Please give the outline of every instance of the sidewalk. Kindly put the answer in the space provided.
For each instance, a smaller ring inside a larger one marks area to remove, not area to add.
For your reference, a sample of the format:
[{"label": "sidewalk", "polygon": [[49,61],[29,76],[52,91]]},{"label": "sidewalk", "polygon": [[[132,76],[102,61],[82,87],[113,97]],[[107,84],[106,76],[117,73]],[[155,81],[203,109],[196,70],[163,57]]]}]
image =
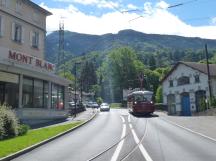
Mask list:
[{"label": "sidewalk", "polygon": [[158,115],[159,115],[160,118],[166,120],[170,121],[174,123],[189,129],[195,132],[200,133],[209,137],[216,139],[216,116],[194,116],[190,117],[178,116],[171,116],[167,115],[165,112],[158,112],[158,111],[154,113]]},{"label": "sidewalk", "polygon": [[74,116],[69,117],[65,120],[57,121],[53,121],[46,124],[42,124],[40,127],[36,127],[32,129],[38,129],[46,127],[58,126],[59,125],[69,124],[73,122],[79,121],[83,121],[84,122],[88,120],[94,116],[98,111],[98,109],[86,108],[86,111],[81,112],[76,115],[76,117]]}]

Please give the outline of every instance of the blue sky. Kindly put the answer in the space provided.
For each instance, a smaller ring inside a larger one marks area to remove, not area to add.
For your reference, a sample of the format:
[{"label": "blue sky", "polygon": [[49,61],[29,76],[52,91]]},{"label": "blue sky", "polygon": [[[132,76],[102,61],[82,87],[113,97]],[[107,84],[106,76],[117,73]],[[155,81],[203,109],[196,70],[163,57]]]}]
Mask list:
[{"label": "blue sky", "polygon": [[[58,24],[60,20],[64,21],[66,30],[90,34],[95,34],[116,33],[120,30],[127,29],[132,29],[147,33],[166,34],[193,37],[198,37],[216,39],[216,12],[215,8],[216,4],[216,0],[114,0],[116,1],[108,0],[32,0],[37,4],[45,8],[53,13],[53,15],[47,18],[47,27],[48,33],[58,29]],[[168,7],[177,4],[183,4],[177,7],[170,8]],[[132,11],[128,12],[121,13],[121,11],[127,11]],[[141,18],[135,19],[140,16],[142,16]],[[137,10],[132,12],[133,10]]]}]

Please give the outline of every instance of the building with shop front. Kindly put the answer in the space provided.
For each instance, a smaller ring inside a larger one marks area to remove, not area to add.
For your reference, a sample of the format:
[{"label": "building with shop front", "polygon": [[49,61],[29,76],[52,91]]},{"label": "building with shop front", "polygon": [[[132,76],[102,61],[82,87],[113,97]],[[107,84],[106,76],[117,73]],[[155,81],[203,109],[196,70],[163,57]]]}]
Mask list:
[{"label": "building with shop front", "polygon": [[56,75],[55,74],[55,65],[44,60],[44,55],[46,31],[46,17],[52,14],[29,0],[0,0],[0,104],[5,103],[9,105],[14,109],[21,120],[25,122],[37,123],[52,119],[67,118],[68,98],[68,86],[71,82]]},{"label": "building with shop front", "polygon": [[[168,105],[168,113],[172,115],[183,115],[190,116],[193,112],[197,112],[201,111],[205,108],[207,99],[205,99],[210,97],[208,79],[207,65],[198,63],[188,62],[179,62],[174,66],[168,74],[164,77],[162,81],[163,95],[163,102]],[[216,96],[216,64],[209,65],[210,69],[210,85],[213,96]]]}]

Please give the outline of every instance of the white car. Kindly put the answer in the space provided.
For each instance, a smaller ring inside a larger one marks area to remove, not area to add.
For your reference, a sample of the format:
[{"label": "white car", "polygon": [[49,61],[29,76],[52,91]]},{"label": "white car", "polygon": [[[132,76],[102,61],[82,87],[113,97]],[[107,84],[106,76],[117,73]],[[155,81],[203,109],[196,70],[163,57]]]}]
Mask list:
[{"label": "white car", "polygon": [[110,111],[110,107],[108,103],[102,103],[100,106],[100,111]]}]

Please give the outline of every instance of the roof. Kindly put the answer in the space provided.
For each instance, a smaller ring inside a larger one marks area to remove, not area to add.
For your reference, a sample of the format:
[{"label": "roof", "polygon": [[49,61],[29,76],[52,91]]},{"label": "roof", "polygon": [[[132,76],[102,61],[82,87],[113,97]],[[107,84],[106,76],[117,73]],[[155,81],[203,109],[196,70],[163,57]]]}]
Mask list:
[{"label": "roof", "polygon": [[24,0],[25,3],[27,3],[33,7],[39,10],[39,11],[44,13],[45,15],[46,13],[46,16],[52,15],[52,13],[41,7],[35,3],[30,0]]},{"label": "roof", "polygon": [[[178,66],[182,64],[187,66],[195,70],[197,70],[205,74],[208,74],[207,67],[207,65],[202,63],[190,62],[178,62],[169,72],[161,81],[161,82],[165,81],[168,76],[172,74],[172,73]],[[210,76],[216,76],[216,64],[209,64],[210,74]]]}]

